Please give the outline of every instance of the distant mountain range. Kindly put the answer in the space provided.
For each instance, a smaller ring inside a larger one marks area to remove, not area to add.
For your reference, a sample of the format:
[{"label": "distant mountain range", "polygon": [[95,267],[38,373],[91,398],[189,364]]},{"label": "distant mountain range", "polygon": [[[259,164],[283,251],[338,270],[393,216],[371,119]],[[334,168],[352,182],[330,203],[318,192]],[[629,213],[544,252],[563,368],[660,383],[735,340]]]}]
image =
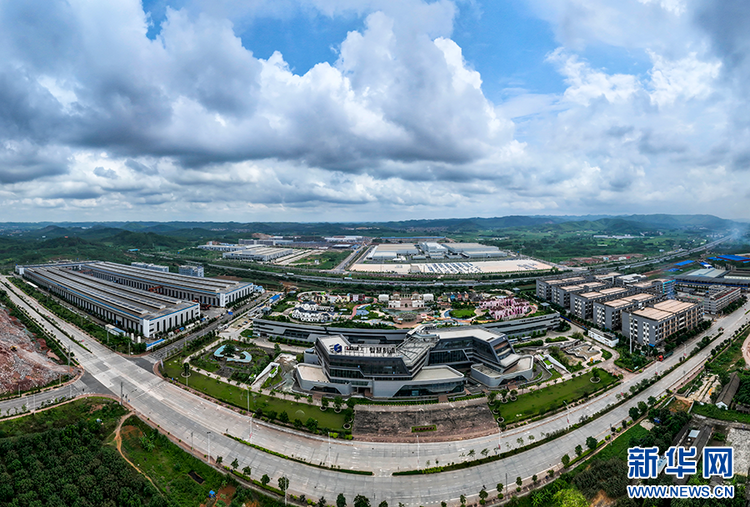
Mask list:
[{"label": "distant mountain range", "polygon": [[[330,223],[259,222],[249,223],[227,222],[76,222],[0,223],[0,234],[8,235],[12,230],[27,238],[53,238],[71,236],[97,241],[105,240],[117,244],[148,243],[171,242],[158,238],[171,237],[198,240],[214,237],[231,236],[246,237],[255,232],[268,234],[295,235],[335,235],[340,234],[379,235],[412,233],[426,235],[438,235],[461,232],[496,231],[515,229],[570,231],[583,230],[606,232],[617,234],[632,234],[660,230],[693,230],[706,229],[719,232],[736,228],[746,229],[746,223],[724,219],[711,215],[680,215],[655,214],[608,216],[598,215],[576,216],[511,216],[487,218],[475,217],[469,218],[435,219],[382,222]],[[146,234],[142,237],[129,235],[124,232]],[[175,246],[168,243],[159,246]]]}]

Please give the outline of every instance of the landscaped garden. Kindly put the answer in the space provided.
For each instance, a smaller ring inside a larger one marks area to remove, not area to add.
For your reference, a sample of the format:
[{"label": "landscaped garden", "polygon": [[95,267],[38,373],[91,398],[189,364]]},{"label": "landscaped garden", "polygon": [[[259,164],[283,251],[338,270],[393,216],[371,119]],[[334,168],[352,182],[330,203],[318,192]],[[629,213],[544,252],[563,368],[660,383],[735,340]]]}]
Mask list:
[{"label": "landscaped garden", "polygon": [[[565,406],[564,402],[571,403],[589,395],[598,390],[617,382],[617,378],[603,370],[597,370],[600,379],[598,383],[591,382],[593,374],[584,374],[567,381],[519,395],[515,401],[502,402],[502,398],[498,397],[494,402],[493,409],[498,410],[500,415],[504,420],[504,424],[512,423],[528,418],[542,415]],[[508,396],[514,396],[511,391]]]},{"label": "landscaped garden", "polygon": [[273,359],[274,355],[255,345],[235,341],[231,341],[215,347],[190,360],[190,366],[212,373],[216,373],[224,377],[237,382],[249,383],[253,381]]},{"label": "landscaped garden", "polygon": [[293,401],[246,390],[214,378],[210,378],[202,374],[192,371],[187,379],[183,376],[182,357],[178,356],[164,363],[163,373],[166,377],[172,378],[181,385],[188,384],[190,388],[199,391],[216,399],[235,406],[244,410],[248,409],[260,416],[272,420],[277,420],[283,423],[288,422],[298,427],[307,426],[309,418],[317,422],[316,429],[329,429],[339,432],[345,432],[344,426],[347,416],[344,412],[336,413],[332,408],[322,412],[319,407],[306,402]]}]

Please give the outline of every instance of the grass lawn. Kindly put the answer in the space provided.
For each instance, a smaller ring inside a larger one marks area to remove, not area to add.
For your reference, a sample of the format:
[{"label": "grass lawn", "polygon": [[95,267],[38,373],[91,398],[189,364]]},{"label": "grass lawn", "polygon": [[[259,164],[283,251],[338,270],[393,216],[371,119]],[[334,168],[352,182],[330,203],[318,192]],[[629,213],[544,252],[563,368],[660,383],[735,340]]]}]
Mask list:
[{"label": "grass lawn", "polygon": [[732,410],[724,410],[712,404],[708,404],[700,405],[699,403],[695,403],[692,409],[692,413],[720,420],[742,422],[740,423],[750,424],[750,414],[747,414]]},{"label": "grass lawn", "polygon": [[743,358],[742,351],[742,344],[750,332],[750,328],[741,333],[727,349],[709,363],[708,369],[716,373],[723,371],[731,371],[739,360]]},{"label": "grass lawn", "polygon": [[[319,407],[305,403],[285,400],[258,393],[251,393],[249,407],[252,412],[260,408],[266,414],[270,411],[275,411],[278,415],[285,410],[291,422],[299,418],[304,424],[309,417],[317,420],[321,429],[327,428],[338,432],[343,431],[344,417],[341,413],[337,414],[331,408],[322,413]],[[248,391],[239,388],[194,372],[192,372],[188,382],[189,387],[204,393],[214,398],[244,409],[248,408]],[[178,357],[164,363],[164,375],[169,378],[173,378],[183,385],[186,381],[181,375],[181,359]]]},{"label": "grass lawn", "polygon": [[453,309],[450,311],[450,315],[455,318],[463,318],[461,319],[469,318],[475,316],[475,309]]},{"label": "grass lawn", "polygon": [[577,400],[617,381],[617,378],[605,371],[601,371],[601,381],[596,384],[590,382],[591,374],[585,374],[570,380],[520,395],[516,401],[497,405],[506,424],[543,414],[564,406],[563,400],[569,403]]},{"label": "grass lawn", "polygon": [[596,455],[594,459],[606,460],[612,457],[617,457],[627,462],[627,454],[631,438],[641,438],[649,434],[649,431],[639,424],[631,427],[623,433],[617,434],[617,438],[611,443],[604,448]]}]

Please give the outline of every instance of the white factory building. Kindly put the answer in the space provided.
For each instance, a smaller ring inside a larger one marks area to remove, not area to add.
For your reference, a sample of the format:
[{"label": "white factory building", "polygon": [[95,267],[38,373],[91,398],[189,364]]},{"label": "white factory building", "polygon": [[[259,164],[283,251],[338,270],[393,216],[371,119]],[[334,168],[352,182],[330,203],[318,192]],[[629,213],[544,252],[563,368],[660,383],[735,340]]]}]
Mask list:
[{"label": "white factory building", "polygon": [[97,278],[88,267],[90,263],[81,265],[57,265],[26,267],[22,272],[24,277],[59,297],[129,333],[142,336],[148,339],[184,325],[200,317],[200,307],[198,303]]},{"label": "white factory building", "polygon": [[259,245],[244,246],[243,249],[224,253],[222,258],[233,260],[243,260],[259,262],[268,262],[278,258],[293,254],[295,250],[288,248],[282,248]]}]

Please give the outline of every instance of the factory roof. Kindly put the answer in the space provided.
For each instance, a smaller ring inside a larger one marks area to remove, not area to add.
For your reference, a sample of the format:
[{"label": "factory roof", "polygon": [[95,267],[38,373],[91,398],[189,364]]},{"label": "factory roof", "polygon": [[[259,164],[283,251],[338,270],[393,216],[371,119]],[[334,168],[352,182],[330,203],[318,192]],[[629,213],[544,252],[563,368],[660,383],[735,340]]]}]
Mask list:
[{"label": "factory roof", "polygon": [[171,297],[118,284],[90,276],[83,272],[57,267],[38,267],[28,269],[29,273],[45,279],[49,283],[53,283],[81,296],[118,311],[143,319],[153,319],[195,306],[197,303],[187,302]]},{"label": "factory roof", "polygon": [[212,278],[202,278],[172,273],[166,273],[117,264],[109,262],[97,262],[84,265],[84,268],[92,269],[102,272],[109,272],[133,278],[175,287],[183,287],[189,290],[216,293],[227,293],[250,284],[242,282]]}]

